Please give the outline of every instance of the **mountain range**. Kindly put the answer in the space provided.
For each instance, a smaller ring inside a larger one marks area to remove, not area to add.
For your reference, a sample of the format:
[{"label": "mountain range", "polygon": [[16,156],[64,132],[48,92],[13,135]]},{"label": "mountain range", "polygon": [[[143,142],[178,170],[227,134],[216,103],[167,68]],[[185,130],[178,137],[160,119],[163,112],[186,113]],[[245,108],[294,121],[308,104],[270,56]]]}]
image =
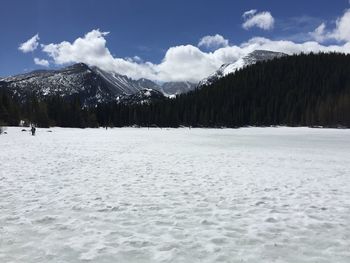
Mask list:
[{"label": "mountain range", "polygon": [[161,99],[167,96],[175,95],[189,91],[195,88],[195,84],[187,82],[168,82],[159,84],[147,79],[134,80],[124,75],[105,71],[97,67],[89,66],[83,63],[79,63],[57,70],[39,70],[28,73],[8,77],[0,79],[0,88],[5,88],[11,91],[14,95],[24,99],[28,96],[34,95],[40,98],[51,96],[57,96],[66,97],[77,96],[82,100],[83,104],[89,106],[112,101],[116,101],[130,103],[144,102],[155,99]]},{"label": "mountain range", "polygon": [[[122,127],[136,125],[146,127],[152,126],[167,127],[233,127],[283,125],[297,126],[350,127],[350,55],[335,53],[303,54],[290,56],[260,51],[249,55],[240,61],[225,65],[212,76],[214,82],[210,84],[210,78],[193,90],[179,96],[165,95],[165,88],[172,88],[171,92],[182,92],[176,84],[158,84],[146,79],[133,80],[128,77],[102,71],[84,64],[77,64],[57,71],[39,71],[2,79],[0,83],[0,124],[15,125],[22,123],[32,123],[40,127],[58,126],[63,127]],[[184,85],[184,89],[189,89],[190,85]]]},{"label": "mountain range", "polygon": [[52,96],[59,96],[65,98],[78,96],[82,102],[83,105],[88,106],[115,101],[126,104],[145,103],[155,100],[160,100],[168,97],[172,97],[213,83],[226,75],[233,73],[237,70],[256,63],[260,61],[265,61],[286,56],[286,54],[276,52],[260,50],[256,50],[245,57],[231,64],[224,64],[215,72],[207,78],[199,82],[198,84],[189,82],[173,82],[157,83],[151,80],[143,78],[136,80],[132,79],[127,76],[112,72],[108,72],[97,67],[79,63],[57,70],[39,70],[28,73],[2,78],[0,78],[0,88],[5,88],[9,90],[16,96],[24,100],[29,96],[35,95],[40,98]]}]

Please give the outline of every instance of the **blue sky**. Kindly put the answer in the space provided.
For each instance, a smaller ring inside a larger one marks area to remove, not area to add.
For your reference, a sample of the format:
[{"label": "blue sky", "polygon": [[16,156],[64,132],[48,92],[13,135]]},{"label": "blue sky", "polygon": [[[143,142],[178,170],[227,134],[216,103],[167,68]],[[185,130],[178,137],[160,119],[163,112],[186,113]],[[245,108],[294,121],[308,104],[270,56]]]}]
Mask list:
[{"label": "blue sky", "polygon": [[[336,45],[342,47],[349,41],[346,29],[342,29],[343,37],[335,37],[336,21],[343,17],[350,7],[348,0],[306,0],[292,1],[270,0],[191,0],[81,0],[1,0],[0,31],[1,38],[0,59],[0,77],[41,68],[55,68],[82,60],[91,55],[70,53],[77,52],[94,43],[95,39],[102,40],[100,49],[85,52],[96,55],[81,61],[135,77],[148,77],[162,81],[167,79],[182,80],[197,80],[226,60],[235,60],[245,53],[241,46],[258,36],[270,41],[288,40],[296,44],[314,40],[322,46]],[[78,37],[83,38],[88,33],[98,28],[102,35],[96,34],[81,46],[71,47],[69,54],[75,59],[66,59],[67,52],[58,45],[45,50],[42,45],[52,44],[57,45],[65,41],[72,44]],[[211,64],[192,79],[181,72],[170,77],[170,71],[182,71],[181,65],[171,62],[164,66],[161,62],[168,59],[184,65],[184,71],[201,63]],[[271,16],[266,29],[253,22],[247,28],[243,27],[244,22],[260,14],[267,15]],[[20,44],[25,42],[38,33],[37,49],[25,52],[18,49]],[[198,46],[199,41],[204,37],[218,35],[225,40],[215,46],[212,42]],[[240,48],[237,52],[232,47],[229,52],[238,54],[210,56],[210,52],[223,48],[220,52],[225,54],[231,46]],[[317,36],[312,37],[310,33],[323,24],[325,26],[319,30]],[[199,59],[194,64],[180,59],[187,56],[192,60]],[[248,16],[242,17],[245,11],[256,10]],[[270,49],[281,48],[277,41]],[[35,59],[45,62],[35,64]],[[105,60],[100,59],[100,52]],[[200,55],[198,49],[205,53]]]}]

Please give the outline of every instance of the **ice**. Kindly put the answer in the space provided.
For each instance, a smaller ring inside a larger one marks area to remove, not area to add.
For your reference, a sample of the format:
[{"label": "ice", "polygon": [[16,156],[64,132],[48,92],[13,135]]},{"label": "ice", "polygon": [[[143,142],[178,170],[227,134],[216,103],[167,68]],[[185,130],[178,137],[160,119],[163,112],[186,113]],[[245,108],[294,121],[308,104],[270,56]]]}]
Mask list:
[{"label": "ice", "polygon": [[26,132],[21,132],[21,128],[8,128],[8,134],[0,137],[0,262],[226,262],[338,262],[350,263],[350,130],[295,128],[276,128],[212,129],[139,129],[135,128],[107,129],[66,129],[60,128],[38,129],[35,137]]}]

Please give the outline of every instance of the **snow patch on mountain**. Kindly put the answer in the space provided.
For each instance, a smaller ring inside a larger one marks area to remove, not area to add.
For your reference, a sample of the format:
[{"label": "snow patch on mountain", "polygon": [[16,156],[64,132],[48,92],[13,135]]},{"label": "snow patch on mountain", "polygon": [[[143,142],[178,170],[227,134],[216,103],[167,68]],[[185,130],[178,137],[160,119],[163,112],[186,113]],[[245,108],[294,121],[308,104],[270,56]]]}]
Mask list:
[{"label": "snow patch on mountain", "polygon": [[186,93],[195,89],[196,88],[196,84],[186,81],[182,82],[169,82],[163,83],[161,87],[161,91],[165,94],[170,96],[173,95],[177,95],[181,94]]},{"label": "snow patch on mountain", "polygon": [[140,90],[137,93],[120,97],[119,99],[119,103],[128,105],[145,104],[149,104],[152,102],[158,101],[162,100],[166,98],[164,94],[163,93],[159,91],[154,89],[145,88]]},{"label": "snow patch on mountain", "polygon": [[233,63],[224,64],[215,72],[206,78],[199,82],[198,86],[200,87],[203,86],[207,86],[212,84],[221,78],[233,73],[240,69],[257,63],[258,62],[266,61],[287,56],[287,54],[276,52],[264,50],[255,50],[246,56],[240,59]]},{"label": "snow patch on mountain", "polygon": [[22,100],[24,100],[33,94],[40,98],[51,96],[59,96],[65,98],[76,96],[80,98],[84,105],[94,105],[105,102],[116,101],[119,97],[123,97],[135,94],[143,88],[137,81],[131,79],[126,76],[107,72],[95,67],[90,67],[84,63],[80,63],[58,70],[47,70],[35,71],[25,74],[8,77],[1,80],[1,87],[5,87]]},{"label": "snow patch on mountain", "polygon": [[[189,82],[168,82],[160,84],[144,78],[136,80],[120,74],[105,71],[97,67],[90,67],[83,63],[79,63],[59,70],[40,70],[0,79],[0,88],[6,88],[12,91],[13,94],[24,100],[33,94],[40,98],[51,96],[58,96],[65,97],[78,96],[82,100],[84,105],[96,105],[94,104],[115,101],[130,101],[136,104],[136,99],[140,99],[140,102],[149,102],[154,98],[158,99],[180,94],[194,89],[196,85]],[[150,91],[148,93],[144,92],[146,90]],[[147,100],[143,99],[148,96]]]}]

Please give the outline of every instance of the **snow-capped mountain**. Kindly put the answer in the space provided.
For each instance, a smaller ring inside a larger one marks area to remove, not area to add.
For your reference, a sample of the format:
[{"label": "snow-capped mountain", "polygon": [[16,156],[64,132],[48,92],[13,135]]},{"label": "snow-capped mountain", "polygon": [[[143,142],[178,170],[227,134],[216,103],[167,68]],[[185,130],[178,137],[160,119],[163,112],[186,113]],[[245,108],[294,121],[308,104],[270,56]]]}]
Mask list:
[{"label": "snow-capped mountain", "polygon": [[189,91],[195,88],[195,84],[187,82],[169,82],[162,84],[158,84],[148,79],[142,78],[138,80],[134,80],[124,75],[105,71],[97,67],[90,67],[82,62],[62,69],[56,70],[39,70],[28,73],[4,78],[0,79],[0,88],[7,88],[14,94],[22,99],[32,94],[40,98],[48,96],[59,96],[63,97],[78,96],[82,99],[84,105],[95,105],[99,103],[114,101],[118,101],[121,103],[137,103],[137,99],[141,103],[149,102],[155,99],[159,99]]},{"label": "snow-capped mountain", "polygon": [[113,86],[118,95],[129,95],[134,94],[141,90],[142,89],[146,88],[150,88],[157,85],[153,82],[149,80],[150,81],[148,82],[153,84],[148,85],[148,83],[143,85],[143,83],[132,79],[124,75],[119,74],[105,71],[97,67],[91,67],[92,71],[94,72],[104,80],[108,83]]},{"label": "snow-capped mountain", "polygon": [[171,95],[177,95],[188,92],[195,89],[197,85],[193,83],[186,81],[182,82],[166,82],[161,85],[161,90],[164,94]]},{"label": "snow-capped mountain", "polygon": [[138,86],[142,88],[143,89],[151,89],[161,91],[161,86],[158,84],[150,80],[145,78],[141,78],[136,81]]},{"label": "snow-capped mountain", "polygon": [[165,99],[165,97],[163,93],[155,89],[144,88],[135,93],[130,95],[124,96],[119,97],[118,101],[121,103],[129,105],[140,104],[145,104],[150,103],[155,101],[159,101]]},{"label": "snow-capped mountain", "polygon": [[97,67],[90,67],[83,63],[79,63],[59,70],[39,70],[24,74],[4,78],[0,79],[0,88],[7,88],[12,91],[15,95],[23,99],[32,94],[34,94],[39,97],[54,96],[68,97],[73,96],[79,96],[85,105],[94,105],[98,103],[113,101],[136,103],[137,98],[143,103],[149,101],[155,98],[159,99],[162,97],[186,92],[195,87],[195,85],[187,82],[171,82],[162,84],[158,84],[150,80],[142,78],[138,80],[134,80],[124,75],[105,71]]},{"label": "snow-capped mountain", "polygon": [[79,63],[59,70],[45,70],[35,71],[25,74],[8,77],[0,80],[4,83],[7,88],[13,91],[13,93],[21,98],[24,98],[30,94],[34,94],[39,97],[54,96],[69,97],[75,95],[79,96],[83,101],[87,105],[116,100],[119,96],[131,94],[138,92],[141,88],[136,81],[134,81],[125,76],[108,73],[95,67],[90,67],[83,63]]},{"label": "snow-capped mountain", "polygon": [[215,72],[206,78],[199,82],[198,87],[210,85],[212,84],[219,79],[238,70],[243,68],[254,64],[258,62],[271,60],[276,58],[280,58],[288,55],[284,53],[283,53],[264,50],[255,50],[244,57],[240,59],[233,63],[225,64],[224,64]]}]

